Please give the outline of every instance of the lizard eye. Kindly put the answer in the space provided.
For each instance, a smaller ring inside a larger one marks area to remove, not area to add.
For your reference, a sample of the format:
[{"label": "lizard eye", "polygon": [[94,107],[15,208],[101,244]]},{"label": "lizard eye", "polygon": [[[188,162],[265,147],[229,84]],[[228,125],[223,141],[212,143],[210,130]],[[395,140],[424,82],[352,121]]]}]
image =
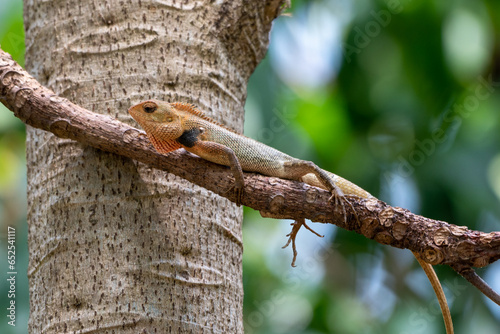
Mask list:
[{"label": "lizard eye", "polygon": [[144,102],[143,108],[144,112],[148,113],[152,113],[157,110],[157,104],[153,102],[146,102],[145,104]]},{"label": "lizard eye", "polygon": [[172,122],[173,121],[173,117],[167,117],[166,120],[166,122]]}]

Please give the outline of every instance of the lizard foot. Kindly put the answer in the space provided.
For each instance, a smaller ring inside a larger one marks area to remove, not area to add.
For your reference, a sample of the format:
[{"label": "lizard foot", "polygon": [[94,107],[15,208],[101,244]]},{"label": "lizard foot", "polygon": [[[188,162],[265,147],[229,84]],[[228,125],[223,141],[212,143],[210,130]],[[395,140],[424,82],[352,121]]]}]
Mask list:
[{"label": "lizard foot", "polygon": [[345,198],[343,194],[339,192],[334,189],[329,199],[330,202],[334,202],[335,206],[338,207],[340,206],[342,208],[344,220],[344,223],[346,223],[347,219],[347,214],[345,208],[344,202],[348,202]]},{"label": "lizard foot", "polygon": [[319,237],[325,237],[316,232],[312,229],[305,223],[305,219],[299,219],[292,223],[292,230],[289,234],[285,235],[289,238],[287,242],[282,248],[286,248],[292,242],[293,258],[291,265],[292,267],[296,267],[295,263],[297,256],[298,253],[296,249],[296,245],[295,240],[299,230],[303,226],[310,231]]},{"label": "lizard foot", "polygon": [[226,197],[228,194],[229,196],[231,192],[234,192],[235,198],[235,203],[239,206],[241,206],[242,200],[244,193],[244,187],[236,185],[235,185],[231,187],[225,192]]},{"label": "lizard foot", "polygon": [[345,203],[349,206],[352,212],[355,216],[357,222],[358,221],[359,223],[359,219],[355,210],[351,202],[347,199],[345,195],[334,190],[332,193],[331,198],[330,196],[329,201],[333,201],[336,206],[340,206],[341,207],[343,212],[344,224],[348,223],[347,222],[347,213]]}]

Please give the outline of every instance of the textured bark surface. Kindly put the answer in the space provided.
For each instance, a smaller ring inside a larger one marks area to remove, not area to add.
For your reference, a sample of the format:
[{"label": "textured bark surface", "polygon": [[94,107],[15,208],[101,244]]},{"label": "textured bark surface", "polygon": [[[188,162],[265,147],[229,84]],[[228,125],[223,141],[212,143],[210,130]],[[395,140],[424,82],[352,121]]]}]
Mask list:
[{"label": "textured bark surface", "polygon": [[[30,311],[30,333],[101,332],[139,333],[144,332],[196,333],[207,332],[235,333],[243,331],[242,321],[241,234],[241,210],[227,200],[179,178],[124,157],[109,153],[29,127],[27,133]],[[148,98],[196,103],[215,118],[233,128],[242,130],[242,117],[248,77],[266,52],[271,21],[278,14],[281,1],[190,1],[160,0],[148,2],[99,1],[93,0],[59,2],[26,0],[24,9],[26,36],[26,67],[41,83],[59,94],[90,110],[108,115],[128,124],[133,124],[127,110],[130,105]],[[65,124],[56,122],[53,129]]]}]

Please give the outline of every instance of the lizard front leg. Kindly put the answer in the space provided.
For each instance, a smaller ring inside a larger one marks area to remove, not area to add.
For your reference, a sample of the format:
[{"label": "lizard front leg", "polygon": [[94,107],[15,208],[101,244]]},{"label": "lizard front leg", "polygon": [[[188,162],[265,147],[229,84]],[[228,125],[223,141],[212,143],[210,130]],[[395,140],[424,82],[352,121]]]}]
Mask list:
[{"label": "lizard front leg", "polygon": [[197,155],[205,159],[221,165],[229,166],[235,179],[235,184],[227,191],[235,191],[236,197],[236,204],[240,207],[244,191],[244,181],[242,168],[237,157],[232,149],[219,143],[209,141],[195,140],[191,146],[184,145],[184,148],[188,151]]}]

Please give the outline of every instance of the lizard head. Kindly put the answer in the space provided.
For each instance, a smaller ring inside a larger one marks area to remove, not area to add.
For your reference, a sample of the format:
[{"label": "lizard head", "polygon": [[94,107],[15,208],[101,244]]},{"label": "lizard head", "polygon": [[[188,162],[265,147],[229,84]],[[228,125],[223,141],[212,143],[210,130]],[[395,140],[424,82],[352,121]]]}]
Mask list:
[{"label": "lizard head", "polygon": [[128,111],[133,118],[137,121],[146,132],[149,135],[166,140],[173,140],[179,138],[183,132],[182,124],[180,115],[176,113],[174,108],[167,102],[154,100],[147,100],[131,107]]}]

